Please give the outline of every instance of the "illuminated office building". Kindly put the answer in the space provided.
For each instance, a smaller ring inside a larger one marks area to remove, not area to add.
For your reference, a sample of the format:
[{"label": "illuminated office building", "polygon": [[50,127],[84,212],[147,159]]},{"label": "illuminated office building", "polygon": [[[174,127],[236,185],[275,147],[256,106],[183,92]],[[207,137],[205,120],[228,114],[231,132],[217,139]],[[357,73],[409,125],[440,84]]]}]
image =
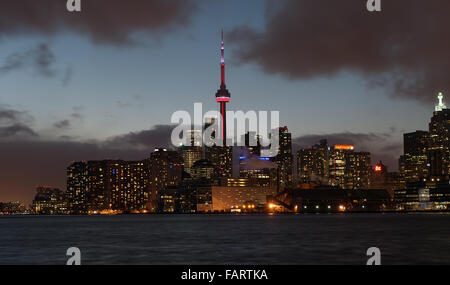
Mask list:
[{"label": "illuminated office building", "polygon": [[417,182],[407,183],[407,187],[404,189],[395,190],[395,200],[400,210],[446,210],[450,209],[450,184],[446,181],[423,181]]},{"label": "illuminated office building", "polygon": [[225,178],[231,178],[233,173],[232,169],[233,165],[232,163],[233,159],[233,147],[212,146],[205,148],[205,159],[211,162],[216,168],[216,177],[220,179]]},{"label": "illuminated office building", "polygon": [[202,159],[204,160],[199,160],[195,162],[191,169],[191,175],[192,179],[199,179],[204,178],[209,180],[213,180],[215,178],[216,170],[215,166],[210,162],[210,161]]},{"label": "illuminated office building", "polygon": [[399,160],[399,165],[400,171],[406,183],[430,181],[441,181],[450,179],[450,111],[444,103],[444,97],[442,93],[438,93],[438,102],[430,122],[428,132],[424,131],[418,131],[404,135],[404,153]]},{"label": "illuminated office building", "polygon": [[157,211],[158,205],[158,192],[169,187],[176,187],[180,185],[182,178],[182,159],[178,152],[170,151],[166,149],[156,149],[150,156],[150,158],[144,161],[146,171],[147,171],[149,179],[148,186],[148,196],[147,209],[152,212]]},{"label": "illuminated office building", "polygon": [[439,102],[429,124],[429,134],[430,138],[428,152],[428,156],[430,168],[430,175],[432,179],[446,180],[450,180],[450,111],[444,103],[443,100],[443,94],[439,92],[438,97]]},{"label": "illuminated office building", "polygon": [[353,190],[354,189],[369,189],[370,185],[370,180],[372,172],[371,161],[371,156],[369,152],[348,152],[346,158],[346,162],[345,185],[345,189]]},{"label": "illuminated office building", "polygon": [[371,179],[370,185],[370,189],[375,189],[373,190],[379,189],[379,190],[383,189],[388,191],[389,194],[393,199],[394,195],[394,191],[400,189],[404,189],[405,185],[405,182],[402,175],[397,172],[389,172],[387,167],[380,161],[374,167]]},{"label": "illuminated office building", "polygon": [[179,148],[183,162],[183,170],[191,175],[191,168],[194,164],[197,161],[202,159],[203,153],[202,147],[198,146],[183,146]]},{"label": "illuminated office building", "polygon": [[288,127],[280,127],[279,130],[279,140],[278,155],[272,160],[278,164],[278,169],[277,178],[279,185],[280,183],[280,188],[290,185],[293,181],[293,164],[292,145],[291,134],[288,130]]},{"label": "illuminated office building", "polygon": [[329,173],[328,169],[329,150],[327,140],[321,140],[319,143],[310,148],[302,149],[297,152],[297,176],[300,183],[318,182],[320,184],[328,184],[328,177]]},{"label": "illuminated office building", "polygon": [[347,163],[347,155],[355,150],[353,145],[335,145],[330,151],[329,167],[330,179],[330,184],[333,186],[337,186],[343,189],[346,189],[346,185]]},{"label": "illuminated office building", "polygon": [[416,132],[404,134],[404,155],[401,156],[399,160],[399,167],[401,175],[403,176],[406,182],[425,181],[429,176],[429,171],[428,158],[427,153],[429,149],[429,145],[430,137],[428,132],[424,131],[416,131]]}]

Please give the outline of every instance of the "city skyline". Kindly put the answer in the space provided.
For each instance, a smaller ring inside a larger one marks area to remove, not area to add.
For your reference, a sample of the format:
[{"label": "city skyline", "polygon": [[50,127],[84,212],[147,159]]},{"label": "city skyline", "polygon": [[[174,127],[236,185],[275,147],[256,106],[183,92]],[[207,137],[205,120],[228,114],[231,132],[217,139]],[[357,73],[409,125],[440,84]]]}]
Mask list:
[{"label": "city skyline", "polygon": [[[71,160],[105,159],[109,158],[144,159],[154,147],[167,146],[170,130],[168,124],[171,113],[195,102],[201,102],[213,109],[218,109],[211,97],[217,86],[217,45],[221,28],[225,26],[225,36],[233,41],[227,76],[235,98],[229,109],[280,109],[282,125],[288,125],[293,135],[293,142],[297,147],[312,145],[322,138],[327,138],[331,144],[353,143],[359,151],[371,151],[374,163],[383,160],[392,171],[396,171],[398,158],[402,153],[402,134],[424,129],[435,105],[436,93],[441,89],[445,95],[447,86],[436,86],[420,97],[391,97],[387,89],[369,88],[360,72],[351,73],[343,66],[341,72],[331,77],[323,73],[305,78],[283,74],[283,69],[264,72],[267,63],[256,63],[243,55],[244,48],[239,49],[239,32],[246,31],[240,26],[247,24],[254,29],[267,29],[277,19],[275,15],[264,17],[265,6],[259,1],[244,4],[241,15],[253,15],[245,18],[224,16],[227,10],[236,10],[237,2],[228,3],[218,1],[193,9],[189,24],[183,24],[170,32],[150,31],[151,37],[139,35],[138,39],[149,41],[140,46],[117,42],[118,38],[97,39],[95,33],[86,35],[73,30],[64,35],[59,33],[47,35],[37,28],[23,27],[33,33],[33,38],[23,38],[20,31],[3,30],[2,61],[0,87],[1,150],[4,161],[0,186],[0,200],[28,200],[36,185],[51,185],[64,189],[64,169]],[[224,12],[218,21],[206,28],[200,27],[217,9]],[[39,94],[35,94],[36,86],[40,86]],[[92,62],[85,61],[86,53]],[[138,31],[149,27],[136,27]],[[19,172],[25,166],[26,173]],[[287,6],[294,4],[287,0]]]}]

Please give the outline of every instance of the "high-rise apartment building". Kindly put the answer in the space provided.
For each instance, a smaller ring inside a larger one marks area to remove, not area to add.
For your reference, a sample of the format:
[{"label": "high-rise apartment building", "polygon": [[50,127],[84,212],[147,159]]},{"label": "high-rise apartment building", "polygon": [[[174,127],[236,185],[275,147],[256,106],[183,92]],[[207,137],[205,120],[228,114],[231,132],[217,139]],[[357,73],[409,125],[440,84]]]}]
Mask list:
[{"label": "high-rise apartment building", "polygon": [[181,181],[182,169],[181,160],[178,156],[177,152],[169,151],[165,149],[158,149],[150,155],[150,158],[140,161],[106,160],[101,161],[75,162],[67,168],[67,193],[70,211],[73,213],[92,213],[114,211],[126,212],[157,211],[158,191],[169,186],[178,186]]},{"label": "high-rise apartment building", "polygon": [[285,187],[293,182],[293,161],[292,146],[292,142],[291,133],[289,133],[288,127],[280,127],[279,130],[279,140],[278,155],[272,160],[278,164],[278,170],[277,177],[280,187]]},{"label": "high-rise apartment building", "polygon": [[328,169],[329,165],[328,158],[329,160],[329,149],[328,145],[327,140],[321,140],[320,142],[312,147],[306,149],[302,149],[297,152],[297,176],[300,183],[318,182],[320,184],[328,184],[328,179],[329,173]]},{"label": "high-rise apartment building", "polygon": [[343,189],[346,189],[347,185],[346,186],[347,166],[347,155],[354,152],[354,145],[336,145],[330,150],[329,169],[330,177],[329,181],[332,186],[337,186]]},{"label": "high-rise apartment building", "polygon": [[370,185],[370,181],[372,172],[371,161],[371,154],[368,152],[348,152],[346,158],[346,163],[345,184],[345,188],[350,190],[355,189],[369,189]]}]

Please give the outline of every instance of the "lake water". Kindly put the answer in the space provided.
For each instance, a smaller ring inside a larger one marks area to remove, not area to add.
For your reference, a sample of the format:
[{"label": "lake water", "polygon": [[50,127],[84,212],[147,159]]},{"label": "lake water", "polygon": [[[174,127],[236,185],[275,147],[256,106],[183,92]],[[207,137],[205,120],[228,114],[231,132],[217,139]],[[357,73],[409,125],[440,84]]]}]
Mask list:
[{"label": "lake water", "polygon": [[65,264],[67,247],[80,247],[83,264],[269,264],[366,264],[366,252],[369,247],[379,247],[382,255],[381,264],[450,264],[450,214],[356,214],[312,215],[148,215],[136,216],[132,215],[114,216],[0,216],[0,264]]}]

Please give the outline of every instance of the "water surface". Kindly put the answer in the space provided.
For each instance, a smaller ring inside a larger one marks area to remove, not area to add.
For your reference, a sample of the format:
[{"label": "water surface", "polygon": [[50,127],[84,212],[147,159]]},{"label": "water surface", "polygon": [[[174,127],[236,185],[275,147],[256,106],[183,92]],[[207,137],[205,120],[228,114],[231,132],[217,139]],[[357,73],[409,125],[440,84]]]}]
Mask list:
[{"label": "water surface", "polygon": [[382,264],[450,264],[450,215],[442,214],[326,214],[312,215],[149,215],[99,216],[0,216],[0,264],[65,264],[67,258],[65,254],[68,247],[79,247],[82,253],[82,264],[365,264],[367,258],[365,254],[368,247],[379,247],[382,252]]}]

